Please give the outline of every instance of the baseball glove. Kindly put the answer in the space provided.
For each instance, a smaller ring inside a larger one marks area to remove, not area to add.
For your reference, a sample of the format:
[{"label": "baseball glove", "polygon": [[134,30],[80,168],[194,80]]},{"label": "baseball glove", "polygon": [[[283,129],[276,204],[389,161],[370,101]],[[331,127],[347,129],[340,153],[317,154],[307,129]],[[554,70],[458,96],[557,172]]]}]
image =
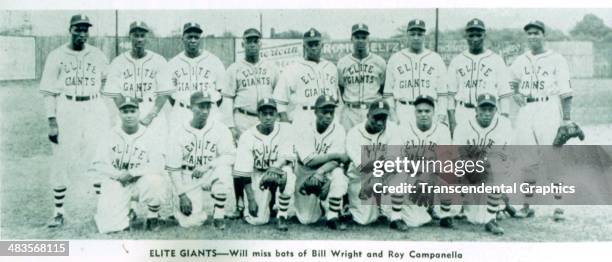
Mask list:
[{"label": "baseball glove", "polygon": [[558,128],[556,136],[553,142],[553,146],[559,147],[565,144],[568,140],[572,138],[577,137],[582,141],[585,137],[584,133],[580,127],[576,124],[576,123],[572,122],[571,123],[562,125]]},{"label": "baseball glove", "polygon": [[417,189],[415,193],[409,195],[410,200],[414,203],[418,205],[418,206],[425,207],[433,206],[434,196],[434,195],[435,194],[424,191],[420,184],[424,182],[425,181],[415,181],[417,182],[413,185],[417,185]]},{"label": "baseball glove", "polygon": [[384,181],[382,177],[376,177],[370,174],[369,176],[365,178],[364,177],[365,181],[362,181],[362,185],[361,189],[359,193],[359,198],[362,200],[366,200],[370,198],[374,195],[374,190],[373,188],[376,183],[383,183]]},{"label": "baseball glove", "polygon": [[299,192],[303,195],[309,195],[313,194],[318,197],[322,200],[326,199],[329,192],[331,182],[326,176],[313,174],[313,175],[309,176],[300,187]]},{"label": "baseball glove", "polygon": [[283,190],[286,183],[286,173],[282,169],[275,167],[269,167],[264,173],[259,186],[261,190],[269,190],[272,192],[276,191],[276,188],[279,187]]}]

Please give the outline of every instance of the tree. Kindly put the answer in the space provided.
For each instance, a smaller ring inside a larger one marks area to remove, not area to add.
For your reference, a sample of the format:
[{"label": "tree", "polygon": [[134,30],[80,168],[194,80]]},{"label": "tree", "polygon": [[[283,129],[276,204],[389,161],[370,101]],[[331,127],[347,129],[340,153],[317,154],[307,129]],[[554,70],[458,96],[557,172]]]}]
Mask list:
[{"label": "tree", "polygon": [[612,29],[606,25],[602,19],[593,14],[588,14],[583,17],[583,19],[576,24],[573,29],[570,30],[570,35],[575,39],[579,40],[600,41],[608,39],[612,39]]}]

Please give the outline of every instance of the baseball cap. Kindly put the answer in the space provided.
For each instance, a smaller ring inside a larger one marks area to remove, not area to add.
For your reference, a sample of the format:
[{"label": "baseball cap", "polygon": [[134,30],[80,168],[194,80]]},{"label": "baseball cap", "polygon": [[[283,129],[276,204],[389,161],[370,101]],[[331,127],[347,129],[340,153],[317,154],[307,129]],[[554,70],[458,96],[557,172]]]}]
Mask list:
[{"label": "baseball cap", "polygon": [[256,37],[261,38],[262,35],[261,35],[260,31],[254,28],[250,28],[246,30],[245,30],[243,34],[243,38]]},{"label": "baseball cap", "polygon": [[332,96],[328,95],[320,95],[315,102],[315,108],[322,108],[327,106],[331,106],[336,107],[337,105],[336,101],[335,100]]},{"label": "baseball cap", "polygon": [[309,30],[304,33],[303,39],[305,42],[314,41],[320,41],[321,39],[321,33],[317,30],[314,28],[310,28]]},{"label": "baseball cap", "polygon": [[268,106],[266,107],[271,107],[275,109],[277,109],[277,104],[275,100],[271,98],[264,98],[260,100],[259,100],[257,104],[257,108],[258,112],[261,108]]},{"label": "baseball cap", "polygon": [[468,30],[477,29],[479,30],[486,31],[485,25],[483,21],[479,19],[475,18],[467,22],[465,30],[468,31]]},{"label": "baseball cap", "polygon": [[85,24],[91,27],[92,25],[89,20],[89,19],[86,15],[80,14],[76,14],[78,15],[74,15],[71,17],[70,24],[71,26],[79,24]]},{"label": "baseball cap", "polygon": [[184,23],[183,30],[183,34],[190,30],[199,31],[200,34],[201,32],[202,34],[203,30],[199,24],[194,22],[189,22],[185,24]]},{"label": "baseball cap", "polygon": [[384,100],[382,98],[371,103],[369,107],[369,111],[368,111],[370,115],[377,115],[382,114],[389,115],[390,109],[388,103]]},{"label": "baseball cap", "polygon": [[369,36],[369,29],[367,25],[362,23],[357,24],[353,25],[351,30],[352,34],[354,34],[358,32],[364,32],[368,34]]},{"label": "baseball cap", "polygon": [[535,21],[531,21],[524,26],[524,31],[527,31],[529,28],[534,27],[540,29],[544,34],[545,32],[545,27],[544,23],[538,20],[533,20]]},{"label": "baseball cap", "polygon": [[150,30],[147,24],[142,21],[135,21],[131,23],[129,27],[129,30],[130,34],[133,30],[137,29],[141,29],[147,32],[151,31]]},{"label": "baseball cap", "polygon": [[422,103],[426,103],[432,106],[432,107],[435,106],[435,101],[433,97],[426,95],[421,95],[417,96],[413,103],[415,106]]},{"label": "baseball cap", "polygon": [[206,103],[211,103],[212,101],[211,95],[207,92],[198,91],[193,93],[190,98],[190,104],[192,105],[196,105],[198,104],[208,102]]},{"label": "baseball cap", "polygon": [[119,110],[120,109],[131,106],[132,107],[139,108],[138,103],[138,99],[137,99],[133,97],[124,97],[124,98],[121,102],[119,106]]},{"label": "baseball cap", "polygon": [[496,98],[494,95],[487,93],[483,94],[480,94],[477,98],[477,104],[479,107],[485,104],[489,104],[495,106],[496,106]]},{"label": "baseball cap", "polygon": [[407,27],[407,31],[410,31],[414,29],[419,29],[425,31],[426,31],[426,26],[424,21],[419,19],[413,19],[415,20],[410,20]]}]

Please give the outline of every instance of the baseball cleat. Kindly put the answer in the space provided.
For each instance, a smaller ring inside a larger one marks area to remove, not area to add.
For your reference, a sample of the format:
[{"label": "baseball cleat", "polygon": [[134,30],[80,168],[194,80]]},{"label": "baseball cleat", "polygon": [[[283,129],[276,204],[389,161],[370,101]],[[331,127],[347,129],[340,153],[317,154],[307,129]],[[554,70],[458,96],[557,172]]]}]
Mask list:
[{"label": "baseball cleat", "polygon": [[553,220],[556,222],[560,222],[565,220],[564,211],[564,210],[560,208],[556,208],[553,214]]},{"label": "baseball cleat", "polygon": [[50,228],[55,228],[62,227],[64,224],[64,219],[63,214],[59,213],[50,219],[49,223],[46,225]]},{"label": "baseball cleat", "polygon": [[515,208],[510,205],[506,205],[506,209],[505,207],[504,212],[505,212],[511,217],[517,217],[517,212],[518,212]]},{"label": "baseball cleat", "polygon": [[346,224],[345,224],[337,218],[333,218],[329,220],[327,220],[326,224],[330,229],[335,230],[343,231],[347,229],[347,228]]},{"label": "baseball cleat", "polygon": [[214,227],[218,230],[224,230],[225,228],[225,220],[223,219],[214,219],[213,222]]},{"label": "baseball cleat", "polygon": [[490,232],[495,235],[503,235],[504,233],[504,229],[498,225],[496,221],[494,220],[492,220],[486,224],[485,227],[486,231]]},{"label": "baseball cleat", "polygon": [[286,218],[282,217],[278,217],[277,220],[277,229],[281,231],[288,231],[288,228]]},{"label": "baseball cleat", "polygon": [[524,207],[522,208],[516,212],[514,217],[519,218],[527,218],[534,217],[535,215],[535,210],[529,207]]},{"label": "baseball cleat", "polygon": [[399,219],[397,220],[395,220],[390,223],[390,228],[401,232],[405,232],[409,230],[408,226],[406,224],[403,220]]},{"label": "baseball cleat", "polygon": [[225,215],[225,218],[230,219],[232,220],[239,219],[243,218],[243,212],[244,208],[237,208],[232,213]]},{"label": "baseball cleat", "polygon": [[157,217],[153,217],[155,218],[148,218],[146,221],[146,230],[155,232],[161,230],[161,226],[160,219]]},{"label": "baseball cleat", "polygon": [[440,227],[447,228],[454,228],[453,219],[452,217],[447,217],[440,219],[440,223],[439,221]]}]

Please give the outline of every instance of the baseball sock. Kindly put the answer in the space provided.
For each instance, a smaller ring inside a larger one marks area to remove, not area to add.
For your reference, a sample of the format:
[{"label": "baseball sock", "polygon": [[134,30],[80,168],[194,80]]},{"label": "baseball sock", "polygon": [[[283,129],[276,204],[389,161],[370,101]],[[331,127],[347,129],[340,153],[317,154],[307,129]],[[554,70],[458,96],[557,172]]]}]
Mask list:
[{"label": "baseball sock", "polygon": [[448,217],[450,212],[451,212],[452,206],[451,208],[452,200],[448,199],[441,199],[440,202],[440,208],[441,214],[438,215],[442,218],[447,217]]},{"label": "baseball sock", "polygon": [[[534,194],[532,193],[526,193],[524,194],[525,198],[525,201],[523,207],[527,209],[528,207],[529,209],[529,204],[534,196]],[[537,183],[536,182],[535,180],[526,180],[525,183],[527,183],[531,186],[533,186]]]},{"label": "baseball sock", "polygon": [[161,208],[159,204],[148,204],[148,207],[147,218],[155,218],[159,216],[159,213],[158,215],[160,208]]},{"label": "baseball sock", "polygon": [[93,184],[95,191],[96,195],[100,195],[101,191],[101,183],[99,182],[97,182]]},{"label": "baseball sock", "polygon": [[401,215],[400,213],[402,210],[403,201],[404,197],[400,194],[392,194],[391,196],[392,210],[390,220],[393,221],[400,219],[401,219]]},{"label": "baseball sock", "polygon": [[277,214],[277,217],[282,217],[287,218],[288,214],[288,210],[290,202],[291,197],[290,195],[282,194],[282,193],[278,195],[278,204],[279,210]]},{"label": "baseball sock", "polygon": [[54,199],[55,208],[54,211],[54,215],[63,214],[64,214],[64,210],[63,205],[64,203],[65,193],[67,189],[65,186],[58,186],[53,189]]},{"label": "baseball sock", "polygon": [[493,192],[495,193],[488,194],[487,197],[487,211],[495,217],[500,208],[500,203],[502,200],[501,193],[497,192]]},{"label": "baseball sock", "polygon": [[218,193],[216,194],[211,194],[212,198],[213,198],[214,204],[213,218],[216,219],[220,219],[224,218],[225,214],[225,211],[224,206],[225,208],[226,194],[224,193]]},{"label": "baseball sock", "polygon": [[342,204],[342,198],[333,197],[329,197],[328,200],[329,209],[326,215],[328,221],[329,220],[334,218],[338,218],[341,210]]}]

